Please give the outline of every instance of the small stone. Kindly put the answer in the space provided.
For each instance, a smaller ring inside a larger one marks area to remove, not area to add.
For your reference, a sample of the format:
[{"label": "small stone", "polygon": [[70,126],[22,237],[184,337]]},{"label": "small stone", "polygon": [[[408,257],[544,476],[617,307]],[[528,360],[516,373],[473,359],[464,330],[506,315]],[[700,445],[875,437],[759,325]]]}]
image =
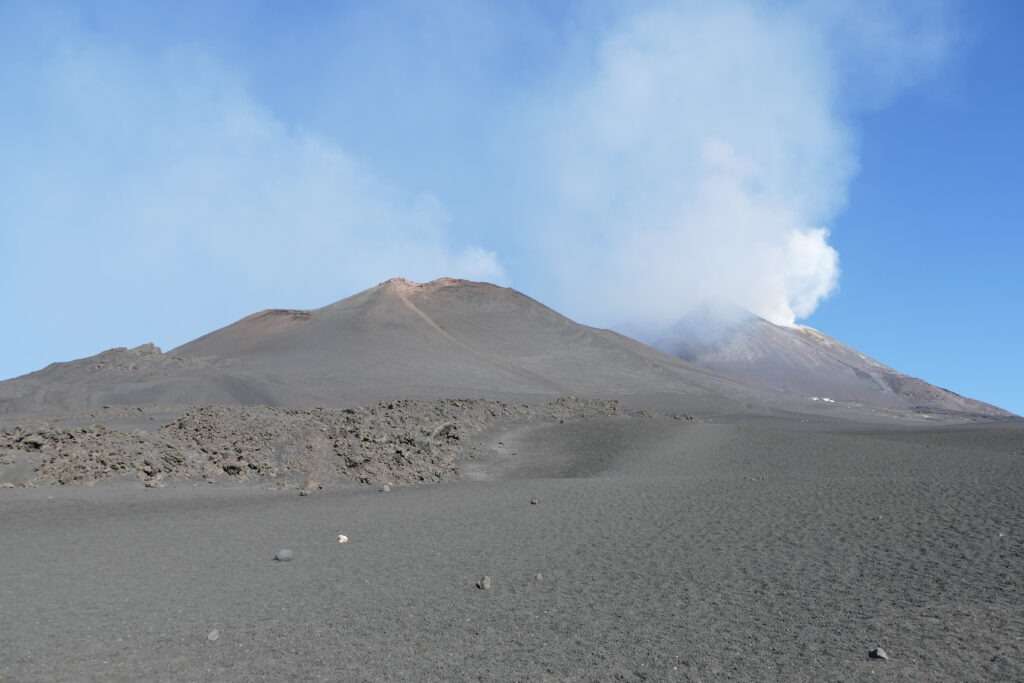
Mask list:
[{"label": "small stone", "polygon": [[484,575],[476,584],[476,587],[481,590],[491,590],[493,581],[492,583],[492,577]]},{"label": "small stone", "polygon": [[532,505],[538,505],[540,501],[539,500],[538,498],[534,497],[535,498],[531,498],[530,503]]},{"label": "small stone", "polygon": [[343,534],[339,534],[337,538],[339,544],[344,544],[349,542],[349,537]]},{"label": "small stone", "polygon": [[281,562],[288,562],[292,560],[294,556],[293,550],[287,549],[281,549],[276,552],[274,556],[274,560]]},{"label": "small stone", "polygon": [[877,647],[870,650],[868,654],[869,658],[873,659],[888,660],[889,658],[885,650],[880,647]]},{"label": "small stone", "polygon": [[391,486],[388,484],[384,484],[384,485],[380,487],[379,492],[383,493],[387,493],[391,491]]},{"label": "small stone", "polygon": [[544,580],[543,574],[538,572],[534,577],[535,581],[540,582]]},{"label": "small stone", "polygon": [[212,642],[216,642],[219,638],[220,634],[218,629],[213,629],[208,633],[207,637],[208,641]]},{"label": "small stone", "polygon": [[311,492],[307,489],[304,488],[299,490],[299,496],[309,496]]},{"label": "small stone", "polygon": [[23,437],[19,442],[30,450],[40,450],[45,444],[45,440],[39,435],[30,435]]}]

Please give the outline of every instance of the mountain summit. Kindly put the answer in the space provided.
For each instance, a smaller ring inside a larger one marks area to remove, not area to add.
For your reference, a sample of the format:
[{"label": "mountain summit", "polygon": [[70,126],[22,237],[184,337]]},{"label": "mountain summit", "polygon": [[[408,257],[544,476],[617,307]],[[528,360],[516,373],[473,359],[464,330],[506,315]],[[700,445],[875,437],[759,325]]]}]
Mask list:
[{"label": "mountain summit", "polygon": [[316,310],[263,310],[163,354],[151,345],[137,349],[114,349],[86,359],[52,365],[43,370],[0,384],[0,413],[48,413],[105,405],[231,403],[285,406],[347,406],[384,399],[456,397],[520,398],[564,395],[613,396],[662,393],[713,401],[716,396],[741,395],[744,390],[616,332],[582,326],[519,292],[490,284],[445,278],[421,284],[397,278]]}]

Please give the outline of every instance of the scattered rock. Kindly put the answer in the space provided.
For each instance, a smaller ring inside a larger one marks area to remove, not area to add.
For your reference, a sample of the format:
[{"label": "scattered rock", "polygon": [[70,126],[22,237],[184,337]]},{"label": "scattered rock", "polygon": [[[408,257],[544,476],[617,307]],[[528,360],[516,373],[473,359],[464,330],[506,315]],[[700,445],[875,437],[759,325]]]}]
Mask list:
[{"label": "scattered rock", "polygon": [[300,491],[300,496],[307,496],[318,490],[323,489],[321,484],[313,475],[306,475],[303,485]]},{"label": "scattered rock", "polygon": [[877,647],[870,650],[868,654],[869,658],[872,659],[888,660],[889,658],[885,650],[880,647]]},{"label": "scattered rock", "polygon": [[218,629],[213,629],[208,633],[207,638],[209,642],[215,642],[219,640],[220,634]]},{"label": "scattered rock", "polygon": [[20,439],[17,443],[25,448],[25,450],[40,450],[44,446],[46,442],[42,436],[37,434],[30,434]]},{"label": "scattered rock", "polygon": [[533,505],[538,505],[540,501],[539,500],[538,498],[534,497],[535,498],[531,498],[530,504]]},{"label": "scattered rock", "polygon": [[[33,456],[32,484],[78,485],[132,475],[144,482],[151,479],[221,482],[227,480],[303,476],[306,495],[320,488],[320,482],[353,481],[380,486],[382,492],[398,484],[442,481],[459,476],[458,456],[472,436],[501,423],[538,420],[559,422],[626,414],[615,401],[584,399],[570,396],[535,405],[486,400],[399,400],[340,410],[320,408],[290,409],[261,406],[194,406],[157,430],[128,432],[96,424],[74,428],[55,422],[0,428],[0,451]],[[138,360],[135,352],[122,351],[130,356],[130,365]]]},{"label": "scattered rock", "polygon": [[481,590],[487,591],[491,590],[493,582],[491,577],[485,575],[476,583],[476,587]]},{"label": "scattered rock", "polygon": [[292,560],[294,556],[293,550],[287,549],[281,549],[276,552],[274,556],[274,560],[281,562],[288,562]]}]

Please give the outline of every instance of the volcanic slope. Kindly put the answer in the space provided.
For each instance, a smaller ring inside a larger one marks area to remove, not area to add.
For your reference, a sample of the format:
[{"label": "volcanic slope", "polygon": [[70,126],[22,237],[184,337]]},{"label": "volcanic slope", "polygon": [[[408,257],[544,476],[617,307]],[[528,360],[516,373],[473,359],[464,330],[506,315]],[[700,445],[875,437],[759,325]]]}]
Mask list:
[{"label": "volcanic slope", "polygon": [[163,354],[151,344],[134,349],[114,349],[86,359],[53,365],[29,375],[0,383],[0,414],[49,414],[114,405],[150,405],[223,404],[343,407],[394,398],[472,397],[477,398],[522,398],[577,394],[591,397],[672,394],[684,410],[691,402],[703,406],[733,407],[755,395],[741,385],[722,379],[617,333],[580,325],[519,292],[489,284],[443,278],[422,285],[397,278],[317,310],[270,310],[259,312]]},{"label": "volcanic slope", "polygon": [[966,397],[895,370],[812,328],[803,326],[783,327],[746,312],[732,311],[725,313],[700,310],[683,319],[667,333],[654,337],[653,346],[713,373],[751,386],[827,404],[838,402],[857,404],[875,408],[903,410],[926,413],[1006,417],[1011,414],[991,405]]}]

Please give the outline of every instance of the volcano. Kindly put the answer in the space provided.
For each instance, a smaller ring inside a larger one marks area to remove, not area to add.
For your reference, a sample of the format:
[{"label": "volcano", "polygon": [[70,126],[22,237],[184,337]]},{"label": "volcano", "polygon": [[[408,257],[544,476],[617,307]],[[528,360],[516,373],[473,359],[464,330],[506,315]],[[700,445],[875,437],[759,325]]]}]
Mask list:
[{"label": "volcano", "polygon": [[48,414],[111,405],[237,404],[300,407],[315,405],[343,407],[384,399],[461,397],[520,398],[566,395],[613,396],[660,393],[709,401],[729,395],[740,401],[747,390],[615,332],[583,326],[515,290],[484,283],[444,278],[423,284],[397,278],[316,310],[263,310],[165,353],[153,345],[109,350],[92,357],[55,365],[0,384],[0,412]]},{"label": "volcano", "polygon": [[652,346],[719,376],[729,378],[746,385],[827,405],[840,403],[870,407],[942,414],[969,414],[1002,417],[1011,415],[994,406],[969,398],[898,371],[812,328],[804,326],[779,326],[746,311],[698,309],[682,319],[668,331],[652,337]]},{"label": "volcano", "polygon": [[903,375],[809,328],[783,328],[751,316],[725,326],[711,317],[689,318],[653,347],[620,334],[579,324],[518,291],[489,284],[446,278],[420,284],[396,277],[336,303],[314,310],[264,310],[165,353],[153,345],[109,350],[88,358],[51,365],[40,371],[0,383],[0,414],[56,414],[110,406],[225,404],[289,407],[345,407],[398,398],[425,399],[459,397],[524,400],[571,394],[599,398],[630,398],[689,411],[799,410],[840,402],[848,407],[993,417],[1006,415],[1003,411]]},{"label": "volcano", "polygon": [[[0,681],[163,680],[171,670],[188,680],[875,680],[1024,680],[1018,634],[1024,632],[1024,578],[1019,570],[1024,472],[1024,421],[901,374],[811,329],[779,327],[753,317],[691,316],[658,343],[674,356],[616,333],[582,325],[511,289],[445,278],[423,284],[394,279],[321,309],[261,311],[165,353],[151,345],[103,352],[0,384],[0,568],[4,617],[0,650],[17,654],[0,665]],[[867,655],[879,643],[895,653],[887,664]]]}]

